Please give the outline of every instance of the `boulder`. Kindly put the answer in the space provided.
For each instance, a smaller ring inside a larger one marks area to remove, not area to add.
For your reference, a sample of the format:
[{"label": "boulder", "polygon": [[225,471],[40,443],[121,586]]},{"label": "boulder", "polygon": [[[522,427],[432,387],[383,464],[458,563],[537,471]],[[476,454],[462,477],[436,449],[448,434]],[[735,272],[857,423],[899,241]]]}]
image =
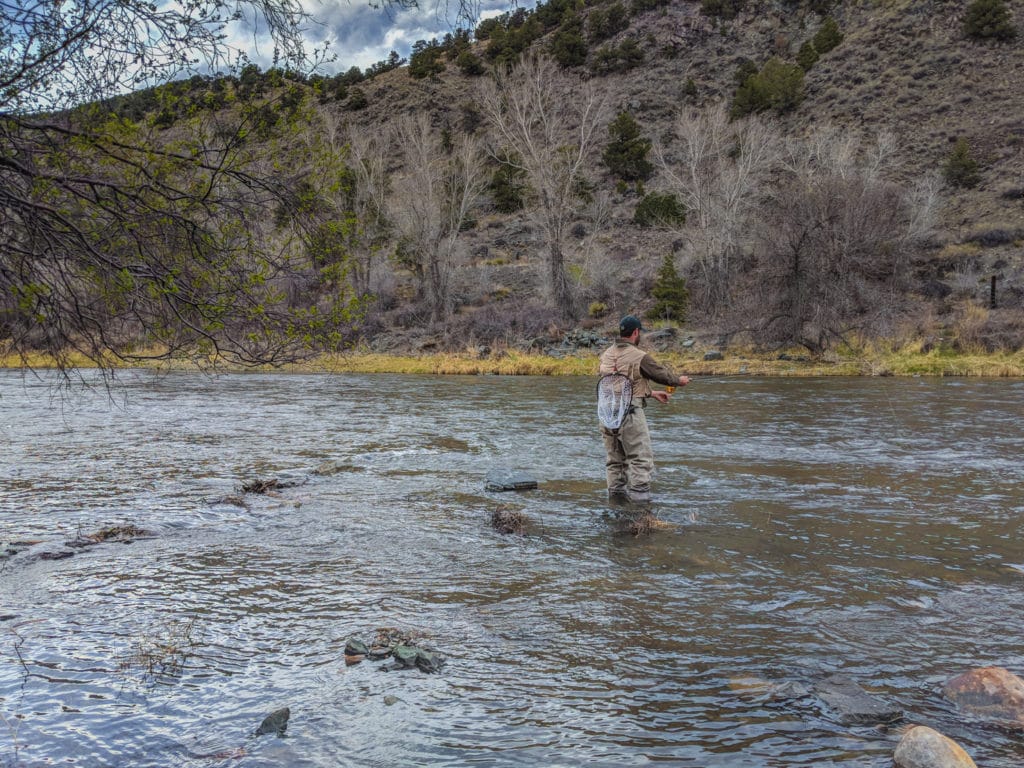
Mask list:
[{"label": "boulder", "polygon": [[1024,728],[1024,680],[1004,668],[992,666],[970,670],[948,681],[944,687],[944,694],[961,712],[1010,728]]},{"label": "boulder", "polygon": [[902,718],[903,710],[877,696],[868,693],[850,678],[840,675],[833,675],[815,684],[813,688],[814,694],[838,714],[841,722],[846,725],[891,723]]},{"label": "boulder", "polygon": [[894,763],[897,768],[976,768],[975,762],[957,743],[931,728],[924,726],[915,726],[905,733],[894,752]]},{"label": "boulder", "polygon": [[712,350],[707,352],[706,352],[703,358],[706,361],[720,361],[724,359],[724,356],[722,352],[717,350]]}]

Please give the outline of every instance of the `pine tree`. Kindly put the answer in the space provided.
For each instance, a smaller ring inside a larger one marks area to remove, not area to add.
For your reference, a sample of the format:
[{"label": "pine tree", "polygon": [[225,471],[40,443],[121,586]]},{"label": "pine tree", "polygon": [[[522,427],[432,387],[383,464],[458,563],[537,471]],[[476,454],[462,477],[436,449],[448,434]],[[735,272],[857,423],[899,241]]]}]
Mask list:
[{"label": "pine tree", "polygon": [[608,127],[612,139],[603,152],[602,158],[604,163],[614,175],[625,181],[635,181],[644,180],[650,177],[654,169],[647,157],[652,145],[650,141],[641,135],[640,126],[628,112],[622,111]]},{"label": "pine tree", "polygon": [[679,275],[675,267],[673,255],[669,252],[664,258],[662,265],[658,272],[655,284],[652,290],[652,295],[656,302],[654,306],[648,311],[647,316],[652,319],[672,320],[679,324],[684,323],[687,316],[689,300],[689,294],[686,284],[685,278]]},{"label": "pine tree", "polygon": [[974,0],[967,9],[964,21],[964,32],[969,37],[979,39],[995,39],[1005,41],[1010,40],[1016,37],[1017,31],[1013,24],[1010,12],[1004,0]]},{"label": "pine tree", "polygon": [[970,146],[966,139],[961,136],[957,141],[947,159],[943,169],[944,178],[950,185],[968,188],[975,187],[980,180],[979,163],[972,157]]}]

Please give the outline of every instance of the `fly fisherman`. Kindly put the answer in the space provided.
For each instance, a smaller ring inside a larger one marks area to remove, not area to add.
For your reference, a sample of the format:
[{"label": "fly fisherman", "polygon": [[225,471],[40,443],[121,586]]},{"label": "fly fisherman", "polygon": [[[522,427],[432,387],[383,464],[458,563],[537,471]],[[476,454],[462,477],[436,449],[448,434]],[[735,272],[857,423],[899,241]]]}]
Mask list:
[{"label": "fly fisherman", "polygon": [[[649,397],[666,404],[675,386],[684,386],[690,381],[687,376],[679,376],[637,347],[642,327],[641,321],[633,315],[627,315],[619,323],[619,339],[600,356],[598,395],[598,408],[606,454],[607,485],[610,498],[626,496],[632,502],[646,502],[651,500],[650,479],[654,465],[649,432],[644,409]],[[651,389],[651,382],[666,386],[668,391]]]}]

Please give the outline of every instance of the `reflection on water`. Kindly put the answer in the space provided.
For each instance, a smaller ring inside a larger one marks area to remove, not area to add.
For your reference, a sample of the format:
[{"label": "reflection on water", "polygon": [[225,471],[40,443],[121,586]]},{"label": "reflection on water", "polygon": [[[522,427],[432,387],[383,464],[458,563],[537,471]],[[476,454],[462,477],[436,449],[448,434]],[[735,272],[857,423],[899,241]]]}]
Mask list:
[{"label": "reflection on water", "polygon": [[[908,722],[930,724],[965,746],[980,766],[1019,766],[1024,750],[1013,735],[961,719],[941,697],[942,682],[970,666],[996,664],[1024,674],[1024,608],[1022,383],[1001,381],[700,379],[650,415],[658,464],[656,512],[673,527],[640,537],[622,535],[618,513],[604,500],[603,463],[589,380],[483,377],[125,375],[116,403],[102,390],[54,402],[48,383],[0,371],[0,540],[42,542],[0,563],[0,762],[15,765],[137,766],[546,765],[889,766],[899,731],[845,724],[814,697],[777,702],[742,689],[739,678],[810,682],[836,670],[906,709]],[[383,672],[377,663],[344,666],[344,641],[386,625],[426,632],[449,659],[441,674]],[[62,561],[38,557],[82,533],[128,522],[155,532],[151,539],[89,547]],[[537,475],[540,490],[514,495],[483,492],[485,472],[503,466]],[[529,516],[528,535],[502,537],[487,524],[499,502]],[[232,500],[246,480],[273,477],[299,483],[275,495]],[[286,738],[251,736],[264,715],[286,705],[293,711]],[[168,672],[139,663],[140,650],[162,647],[185,664]]]}]

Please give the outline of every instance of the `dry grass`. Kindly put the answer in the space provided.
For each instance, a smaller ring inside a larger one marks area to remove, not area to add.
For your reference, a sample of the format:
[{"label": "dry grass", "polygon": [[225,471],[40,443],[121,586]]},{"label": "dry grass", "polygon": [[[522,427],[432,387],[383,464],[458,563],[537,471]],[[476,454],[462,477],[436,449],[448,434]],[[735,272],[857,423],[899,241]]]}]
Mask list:
[{"label": "dry grass", "polygon": [[[691,376],[757,376],[780,377],[867,376],[917,376],[1024,377],[1024,351],[987,353],[982,351],[953,352],[946,348],[925,350],[921,339],[907,342],[865,342],[839,352],[812,357],[799,350],[790,350],[790,359],[779,359],[780,352],[765,353],[743,348],[729,348],[723,361],[704,361],[702,352],[657,352],[657,358],[679,372]],[[398,355],[360,352],[326,356],[272,370],[317,373],[378,373],[424,375],[586,376],[595,374],[598,351],[583,352],[560,358],[507,350],[482,359],[469,352],[415,355]],[[24,360],[20,356],[0,353],[0,368],[52,368],[56,364],[52,359],[40,356]],[[173,367],[183,370],[200,370],[201,366],[185,362]],[[170,367],[166,360],[138,366],[165,369]],[[81,367],[93,367],[88,361],[81,361]]]}]

